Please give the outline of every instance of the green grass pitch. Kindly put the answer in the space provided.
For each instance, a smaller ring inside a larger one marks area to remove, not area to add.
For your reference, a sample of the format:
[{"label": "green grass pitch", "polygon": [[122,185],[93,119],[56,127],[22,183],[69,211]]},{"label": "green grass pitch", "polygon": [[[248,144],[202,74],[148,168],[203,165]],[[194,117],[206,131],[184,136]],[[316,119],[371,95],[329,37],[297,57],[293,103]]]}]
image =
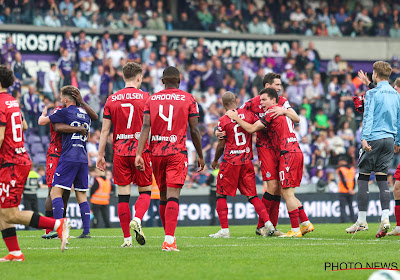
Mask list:
[{"label": "green grass pitch", "polygon": [[[18,231],[20,247],[25,255],[26,261],[22,263],[0,263],[0,273],[4,279],[122,279],[234,279],[367,279],[374,270],[338,271],[325,271],[325,262],[396,262],[400,267],[400,238],[388,236],[382,239],[376,239],[375,235],[378,225],[370,223],[368,232],[358,232],[351,240],[351,235],[345,233],[346,224],[316,224],[315,231],[301,238],[295,239],[255,236],[255,226],[231,226],[231,239],[209,239],[208,234],[217,232],[220,227],[178,227],[176,234],[179,252],[162,252],[163,232],[162,228],[143,228],[147,238],[146,246],[139,246],[135,240],[133,248],[119,248],[123,242],[122,231],[118,229],[92,229],[92,239],[70,239],[69,249],[61,254],[59,240],[44,240],[40,238],[43,231]],[[4,245],[0,246],[0,254],[6,255],[7,251]],[[78,236],[81,231],[71,229],[71,236]],[[290,225],[281,225],[281,230],[288,230]]]}]

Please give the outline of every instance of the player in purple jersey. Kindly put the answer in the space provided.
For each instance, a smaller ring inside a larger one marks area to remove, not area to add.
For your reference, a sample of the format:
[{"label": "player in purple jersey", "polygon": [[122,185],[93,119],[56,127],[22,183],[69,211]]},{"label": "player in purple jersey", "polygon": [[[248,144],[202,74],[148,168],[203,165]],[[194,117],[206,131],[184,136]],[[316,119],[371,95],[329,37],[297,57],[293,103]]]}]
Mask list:
[{"label": "player in purple jersey", "polygon": [[[76,133],[62,134],[62,150],[57,168],[56,167],[51,195],[54,217],[63,217],[64,207],[62,197],[64,190],[70,190],[73,184],[78,204],[79,203],[83,226],[83,234],[78,238],[86,238],[90,237],[90,208],[87,199],[86,192],[88,189],[88,160],[86,148],[87,135],[83,135]],[[53,114],[47,117],[40,117],[46,119],[52,123],[64,123],[73,126],[84,126],[88,129],[91,121],[89,116],[84,109],[76,106],[76,100],[72,94],[80,91],[72,86],[66,86],[61,89],[61,99],[64,108],[57,111]]]}]

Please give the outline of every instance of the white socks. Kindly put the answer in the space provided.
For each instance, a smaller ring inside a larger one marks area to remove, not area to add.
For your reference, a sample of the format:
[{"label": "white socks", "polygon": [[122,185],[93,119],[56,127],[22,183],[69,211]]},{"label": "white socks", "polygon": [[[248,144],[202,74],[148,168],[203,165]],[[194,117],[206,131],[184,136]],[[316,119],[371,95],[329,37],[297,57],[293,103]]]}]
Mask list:
[{"label": "white socks", "polygon": [[265,223],[265,227],[267,227],[267,228],[271,226],[272,226],[274,225],[270,222],[272,221],[268,221]]},{"label": "white socks", "polygon": [[298,227],[296,228],[292,228],[292,231],[295,232],[299,232],[300,230],[300,228]]},{"label": "white socks", "polygon": [[368,212],[364,211],[359,211],[358,213],[358,217],[357,222],[360,224],[364,222],[366,222],[366,213]]},{"label": "white socks", "polygon": [[386,210],[382,210],[381,222],[382,221],[386,219],[389,219],[389,209],[384,209]]},{"label": "white socks", "polygon": [[301,225],[304,226],[308,226],[310,223],[309,219],[308,221],[302,222]]},{"label": "white socks", "polygon": [[57,219],[54,226],[53,230],[56,231],[60,225],[61,223],[60,219]]},{"label": "white socks", "polygon": [[19,249],[18,251],[12,251],[8,253],[10,254],[17,257],[22,255],[22,253]]},{"label": "white socks", "polygon": [[221,234],[222,232],[224,234],[229,233],[229,228],[221,228],[220,232],[221,230]]},{"label": "white socks", "polygon": [[165,238],[164,242],[167,242],[169,244],[173,244],[175,239],[174,240],[174,236],[168,235],[166,235]]},{"label": "white socks", "polygon": [[140,219],[136,217],[134,217],[133,220],[137,221],[140,226],[141,224],[141,219]]},{"label": "white socks", "polygon": [[129,237],[125,238],[124,237],[124,242],[130,241],[131,243],[132,241],[132,236]]}]

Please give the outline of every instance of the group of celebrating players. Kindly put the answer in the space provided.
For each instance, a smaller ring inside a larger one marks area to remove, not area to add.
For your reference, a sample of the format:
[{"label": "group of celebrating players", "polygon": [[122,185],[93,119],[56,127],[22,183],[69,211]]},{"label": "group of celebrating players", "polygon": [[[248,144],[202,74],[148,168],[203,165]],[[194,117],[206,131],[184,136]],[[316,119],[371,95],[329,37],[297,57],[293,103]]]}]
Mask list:
[{"label": "group of celebrating players", "polygon": [[[126,87],[108,97],[105,107],[99,146],[99,154],[96,166],[102,171],[106,170],[105,149],[107,138],[113,125],[113,179],[118,188],[118,214],[124,238],[123,247],[132,247],[131,228],[138,243],[143,245],[147,242],[140,223],[149,206],[153,173],[160,191],[160,216],[165,232],[165,239],[162,246],[162,251],[178,251],[175,236],[179,210],[179,198],[188,170],[188,158],[186,146],[187,127],[189,123],[191,138],[198,155],[198,171],[202,171],[205,165],[203,157],[198,122],[199,113],[196,101],[192,95],[179,89],[180,73],[175,67],[167,67],[161,77],[166,89],[151,95],[140,90],[143,74],[141,66],[135,63],[127,63],[123,68],[123,75]],[[277,95],[281,88],[280,76],[271,72],[264,77],[264,88],[258,96],[248,101],[242,108],[238,109],[235,95],[227,91],[222,98],[227,114],[220,119],[216,135],[220,138],[212,168],[217,169],[219,157],[224,154],[217,180],[217,210],[222,229],[209,237],[229,237],[227,196],[235,196],[237,189],[253,204],[259,217],[256,235],[268,236],[299,237],[314,230],[301,204],[294,195],[295,187],[300,186],[303,163],[303,157],[294,133],[292,121],[298,122],[299,118],[286,99]],[[70,221],[64,218],[70,191],[73,185],[80,208],[83,224],[83,232],[80,238],[90,237],[90,210],[86,194],[88,187],[88,164],[85,144],[91,121],[99,117],[83,100],[78,89],[72,86],[66,86],[61,89],[60,97],[62,106],[56,107],[50,116],[45,109],[38,121],[40,125],[51,124],[51,141],[47,157],[47,183],[49,187],[49,195],[46,201],[46,218],[30,211],[19,211],[18,207],[31,164],[29,157],[24,147],[23,130],[27,128],[17,101],[5,91],[13,82],[13,72],[2,65],[0,71],[0,152],[3,156],[1,160],[0,189],[1,204],[0,213],[0,228],[9,253],[1,261],[21,261],[25,259],[19,247],[14,223],[46,229],[45,238],[59,237],[61,241],[61,251],[65,250],[69,235]],[[257,150],[264,179],[267,183],[267,190],[261,200],[257,197],[251,138],[251,133],[257,132]],[[287,203],[292,229],[285,234],[276,229],[281,194]],[[139,196],[135,204],[135,216],[132,220],[129,204],[131,183],[138,185]]]}]

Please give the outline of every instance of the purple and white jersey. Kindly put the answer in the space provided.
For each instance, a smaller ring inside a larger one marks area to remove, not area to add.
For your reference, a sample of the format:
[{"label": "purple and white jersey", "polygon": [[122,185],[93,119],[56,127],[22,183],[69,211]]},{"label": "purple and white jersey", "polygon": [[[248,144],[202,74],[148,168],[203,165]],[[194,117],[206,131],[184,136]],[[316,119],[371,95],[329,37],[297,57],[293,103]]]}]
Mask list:
[{"label": "purple and white jersey", "polygon": [[[62,150],[59,162],[67,161],[79,163],[88,163],[88,160],[86,146],[87,136],[84,136],[78,133],[71,134],[62,134]],[[60,109],[53,114],[49,116],[51,123],[64,123],[73,126],[87,125],[89,127],[91,122],[90,118],[84,109],[81,108],[74,105],[68,106],[70,107]]]}]

